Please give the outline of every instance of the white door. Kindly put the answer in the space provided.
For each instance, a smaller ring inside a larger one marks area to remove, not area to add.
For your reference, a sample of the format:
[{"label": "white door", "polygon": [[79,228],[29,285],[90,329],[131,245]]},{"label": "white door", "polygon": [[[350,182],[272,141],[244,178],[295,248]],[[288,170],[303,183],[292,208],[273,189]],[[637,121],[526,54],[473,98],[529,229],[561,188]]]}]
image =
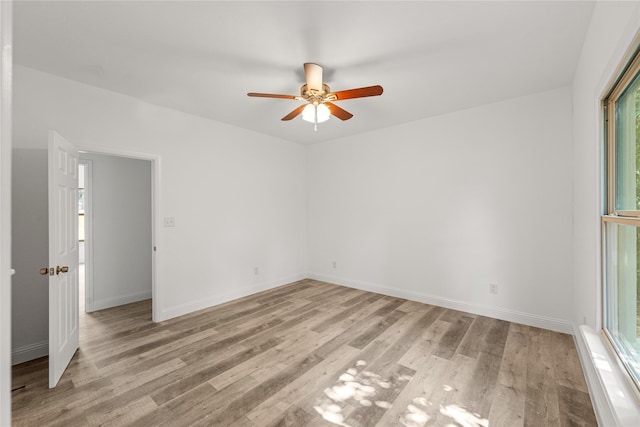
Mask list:
[{"label": "white door", "polygon": [[77,207],[78,169],[78,150],[57,133],[49,131],[48,157],[49,191],[49,359],[49,388],[55,387],[79,346],[78,279],[78,224]]}]

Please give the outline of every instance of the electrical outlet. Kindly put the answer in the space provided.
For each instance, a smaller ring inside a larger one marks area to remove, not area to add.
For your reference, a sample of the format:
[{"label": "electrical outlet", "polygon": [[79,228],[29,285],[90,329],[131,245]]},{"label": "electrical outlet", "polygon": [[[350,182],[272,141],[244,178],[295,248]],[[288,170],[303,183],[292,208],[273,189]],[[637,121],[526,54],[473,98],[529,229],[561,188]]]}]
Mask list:
[{"label": "electrical outlet", "polygon": [[492,294],[497,294],[498,292],[498,286],[499,285],[491,283],[493,284],[489,284],[489,292]]},{"label": "electrical outlet", "polygon": [[337,266],[336,261],[333,261],[332,263],[332,267],[335,269]]},{"label": "electrical outlet", "polygon": [[163,223],[164,227],[175,227],[175,218],[173,217],[164,217]]},{"label": "electrical outlet", "polygon": [[254,267],[254,275],[259,275],[259,267]]}]

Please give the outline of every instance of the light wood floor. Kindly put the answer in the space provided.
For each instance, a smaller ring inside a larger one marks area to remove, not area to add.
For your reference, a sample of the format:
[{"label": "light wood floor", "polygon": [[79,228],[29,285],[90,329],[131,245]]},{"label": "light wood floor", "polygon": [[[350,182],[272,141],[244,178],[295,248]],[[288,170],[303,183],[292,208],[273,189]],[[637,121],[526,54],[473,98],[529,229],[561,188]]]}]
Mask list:
[{"label": "light wood floor", "polygon": [[13,393],[13,425],[54,426],[125,425],[148,426],[364,426],[596,426],[596,422],[572,336],[311,280],[304,280],[158,324],[152,323],[149,300],[82,316],[81,347],[55,390],[47,389],[47,358],[39,359],[13,368],[13,387],[26,386]]}]

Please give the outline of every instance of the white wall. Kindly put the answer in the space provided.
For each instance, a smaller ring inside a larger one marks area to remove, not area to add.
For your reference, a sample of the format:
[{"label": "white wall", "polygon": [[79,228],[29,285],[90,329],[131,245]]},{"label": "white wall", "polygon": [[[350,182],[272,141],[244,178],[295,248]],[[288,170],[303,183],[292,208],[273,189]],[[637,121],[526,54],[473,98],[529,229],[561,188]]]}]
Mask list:
[{"label": "white wall", "polygon": [[[313,146],[309,149],[309,270],[312,277],[562,331],[572,332],[571,239],[571,93],[568,87],[556,90],[472,109]],[[498,295],[489,294],[489,283],[498,284]]]},{"label": "white wall", "polygon": [[48,355],[48,276],[39,275],[39,268],[48,267],[48,193],[47,150],[39,149],[13,149],[12,188],[12,252],[13,266],[16,271],[12,281],[12,363],[15,364]]},{"label": "white wall", "polygon": [[[142,102],[138,100],[22,67],[17,65],[14,70],[14,146],[22,148],[45,148],[47,139],[47,130],[54,129],[77,146],[96,152],[140,153],[144,156],[156,156],[159,172],[155,244],[158,248],[156,259],[155,320],[162,320],[304,277],[306,270],[306,237],[305,150],[303,146]],[[175,216],[176,226],[171,229],[158,226],[157,219]],[[254,267],[259,267],[259,275],[254,275]]]},{"label": "white wall", "polygon": [[81,153],[79,158],[91,161],[90,174],[91,210],[86,214],[90,217],[93,230],[90,243],[92,252],[91,263],[91,289],[86,311],[94,311],[151,298],[152,292],[152,176],[151,161],[88,153]]}]

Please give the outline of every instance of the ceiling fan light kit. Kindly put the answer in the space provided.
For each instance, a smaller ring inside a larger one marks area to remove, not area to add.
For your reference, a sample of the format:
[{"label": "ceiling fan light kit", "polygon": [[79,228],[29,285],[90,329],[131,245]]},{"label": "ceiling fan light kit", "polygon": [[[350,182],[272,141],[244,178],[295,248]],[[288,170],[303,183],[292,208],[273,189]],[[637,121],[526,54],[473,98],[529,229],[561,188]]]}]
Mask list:
[{"label": "ceiling fan light kit", "polygon": [[332,103],[341,100],[374,96],[378,96],[382,94],[383,88],[379,85],[341,91],[335,92],[331,92],[330,87],[322,82],[322,66],[312,63],[305,63],[304,67],[306,82],[300,89],[300,96],[250,92],[247,95],[251,97],[260,97],[296,100],[306,102],[281,119],[284,121],[288,121],[302,114],[302,119],[308,122],[314,123],[314,129],[317,130],[317,124],[327,121],[331,115],[332,115],[344,121],[350,119],[354,115]]},{"label": "ceiling fan light kit", "polygon": [[307,104],[304,108],[302,112],[302,119],[305,121],[316,124],[325,122],[325,121],[329,120],[331,114],[329,108],[324,104],[315,105],[311,104]]}]

